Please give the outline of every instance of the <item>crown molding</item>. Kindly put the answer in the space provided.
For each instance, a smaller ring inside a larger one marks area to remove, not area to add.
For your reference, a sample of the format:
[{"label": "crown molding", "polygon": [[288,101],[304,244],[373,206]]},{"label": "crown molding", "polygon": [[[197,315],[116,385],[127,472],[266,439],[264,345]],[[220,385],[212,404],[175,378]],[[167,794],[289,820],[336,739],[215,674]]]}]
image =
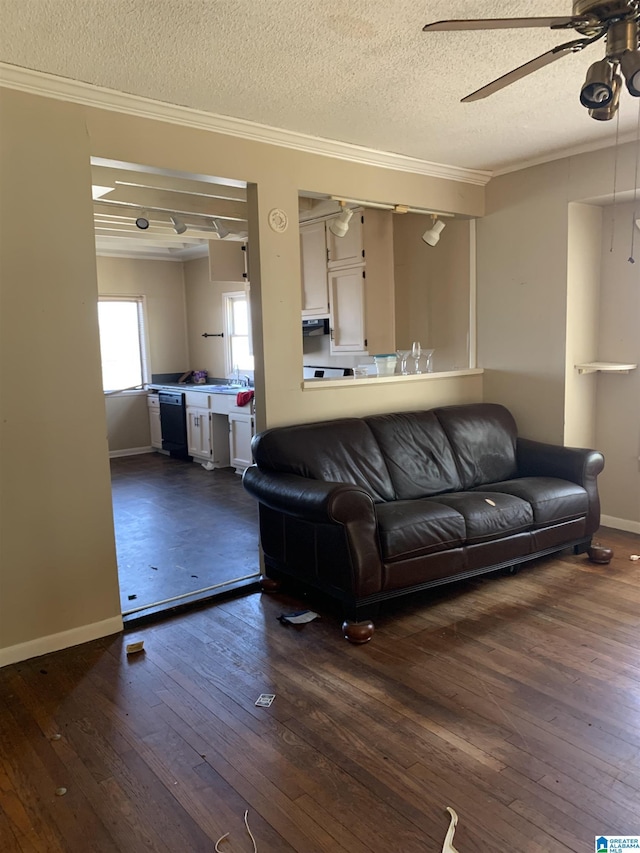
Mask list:
[{"label": "crown molding", "polygon": [[524,161],[519,161],[497,169],[493,171],[492,177],[497,177],[563,159],[609,148],[614,148],[637,140],[637,133],[632,131],[620,135],[617,141],[610,137],[605,140],[597,140],[566,148]]},{"label": "crown molding", "polygon": [[213,132],[348,161],[482,186],[486,185],[493,175],[490,171],[478,170],[430,162],[407,156],[281,129],[237,118],[210,113],[183,106],[170,104],[6,63],[0,61],[0,85],[28,93],[79,104]]}]

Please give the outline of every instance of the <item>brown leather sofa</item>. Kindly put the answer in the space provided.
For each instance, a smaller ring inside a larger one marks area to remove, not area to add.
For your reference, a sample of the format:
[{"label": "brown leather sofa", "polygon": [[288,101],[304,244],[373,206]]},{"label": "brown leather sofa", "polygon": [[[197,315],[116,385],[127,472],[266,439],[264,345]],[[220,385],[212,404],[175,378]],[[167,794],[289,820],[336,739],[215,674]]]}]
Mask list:
[{"label": "brown leather sofa", "polygon": [[507,409],[497,404],[470,404],[269,429],[253,438],[254,465],[246,470],[242,483],[259,502],[260,529],[266,576],[278,582],[289,577],[338,600],[343,606],[345,636],[355,642],[366,642],[374,630],[370,620],[383,600],[475,575],[510,567],[572,546],[578,552],[586,550],[599,524],[600,509],[596,478],[605,465],[601,452],[564,447],[518,438],[515,421]]}]

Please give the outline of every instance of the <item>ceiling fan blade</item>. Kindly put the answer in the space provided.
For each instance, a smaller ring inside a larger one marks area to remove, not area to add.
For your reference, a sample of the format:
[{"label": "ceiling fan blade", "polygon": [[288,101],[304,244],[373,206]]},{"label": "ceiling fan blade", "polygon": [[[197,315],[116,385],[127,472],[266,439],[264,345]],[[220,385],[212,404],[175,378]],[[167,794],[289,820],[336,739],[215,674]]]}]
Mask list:
[{"label": "ceiling fan blade", "polygon": [[603,33],[593,38],[580,39],[557,46],[543,54],[507,73],[463,98],[461,102],[464,103],[482,99],[569,54],[579,51],[597,39],[602,37]]},{"label": "ceiling fan blade", "polygon": [[562,17],[540,17],[492,19],[444,20],[428,24],[423,27],[423,31],[454,31],[496,29],[527,28],[539,27],[550,28],[558,28],[571,27],[586,20],[587,18],[567,16]]}]

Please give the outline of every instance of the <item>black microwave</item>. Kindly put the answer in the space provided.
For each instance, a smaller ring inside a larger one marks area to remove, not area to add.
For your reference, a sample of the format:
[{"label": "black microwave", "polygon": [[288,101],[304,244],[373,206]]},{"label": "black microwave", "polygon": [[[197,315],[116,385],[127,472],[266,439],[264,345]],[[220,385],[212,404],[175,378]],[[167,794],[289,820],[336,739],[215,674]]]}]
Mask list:
[{"label": "black microwave", "polygon": [[329,335],[329,318],[322,318],[320,319],[302,319],[302,332],[304,337],[310,336]]}]

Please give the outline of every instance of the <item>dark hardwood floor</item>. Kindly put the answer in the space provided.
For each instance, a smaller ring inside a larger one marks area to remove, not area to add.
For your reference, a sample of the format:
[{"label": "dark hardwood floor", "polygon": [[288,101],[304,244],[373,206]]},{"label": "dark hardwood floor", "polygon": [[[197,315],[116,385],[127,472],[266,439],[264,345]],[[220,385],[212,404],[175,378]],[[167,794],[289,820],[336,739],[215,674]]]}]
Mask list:
[{"label": "dark hardwood floor", "polygon": [[[518,853],[593,852],[595,835],[640,833],[640,564],[628,558],[640,552],[640,536],[604,530],[598,539],[616,550],[611,566],[591,565],[584,555],[546,559],[512,577],[492,576],[386,606],[370,644],[352,647],[341,638],[338,618],[327,614],[301,628],[281,626],[276,616],[302,604],[285,594],[244,596],[142,629],[8,667],[0,671],[0,850],[82,853],[89,851],[212,851],[219,836],[232,833],[219,847],[231,853],[253,849],[242,822],[246,808],[259,851],[325,851],[422,853],[441,850],[449,820],[444,807],[453,806],[460,816],[454,844],[460,853],[490,850]],[[145,653],[126,658],[125,643],[144,639]],[[262,692],[277,694],[270,709],[254,706]]]},{"label": "dark hardwood floor", "polygon": [[156,602],[259,573],[259,540],[257,502],[242,488],[241,477],[231,468],[206,471],[198,464],[169,457],[161,452],[111,459],[112,494],[122,612]]}]

